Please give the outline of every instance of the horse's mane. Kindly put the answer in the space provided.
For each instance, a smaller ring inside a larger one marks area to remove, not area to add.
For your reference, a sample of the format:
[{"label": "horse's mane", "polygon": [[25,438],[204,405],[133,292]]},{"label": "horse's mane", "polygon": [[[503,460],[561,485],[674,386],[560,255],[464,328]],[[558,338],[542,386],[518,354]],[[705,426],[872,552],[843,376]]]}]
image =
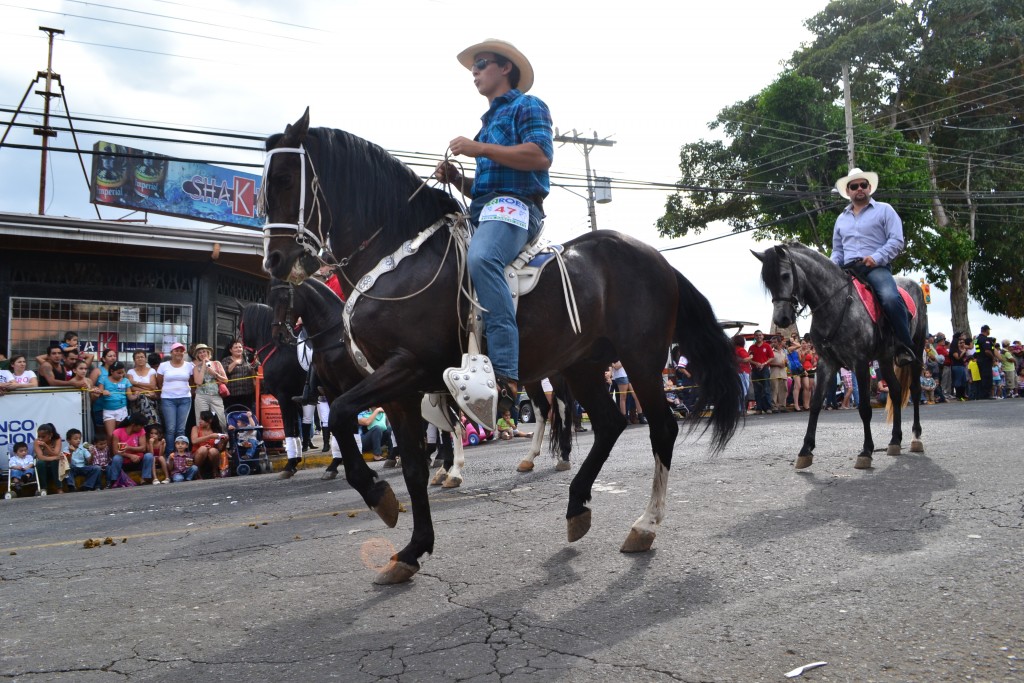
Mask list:
[{"label": "horse's mane", "polygon": [[336,235],[339,229],[345,229],[358,242],[369,238],[380,230],[380,239],[385,244],[397,246],[447,214],[461,212],[462,208],[456,200],[440,189],[421,186],[422,181],[413,170],[379,146],[342,130],[323,128],[309,128],[306,137],[306,144],[329,203],[328,214],[332,221],[331,232]]},{"label": "horse's mane", "polygon": [[274,311],[270,306],[258,303],[250,303],[243,308],[241,319],[244,346],[254,349],[259,349],[272,341],[272,332],[271,327],[274,321]]},{"label": "horse's mane", "polygon": [[788,251],[792,254],[804,256],[824,268],[838,268],[832,261],[813,248],[795,240],[792,240],[770,248],[763,253],[762,282],[764,288],[767,292],[778,291],[782,269],[780,264],[783,254]]}]

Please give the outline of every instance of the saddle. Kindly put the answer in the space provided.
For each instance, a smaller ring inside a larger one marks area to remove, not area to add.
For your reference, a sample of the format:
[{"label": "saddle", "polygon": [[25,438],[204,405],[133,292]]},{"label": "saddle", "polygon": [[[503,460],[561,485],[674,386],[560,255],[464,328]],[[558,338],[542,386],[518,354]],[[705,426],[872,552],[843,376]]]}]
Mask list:
[{"label": "saddle", "polygon": [[[468,353],[463,354],[461,366],[446,369],[443,376],[445,384],[458,405],[473,421],[493,430],[496,422],[499,393],[493,369],[487,356],[481,353],[483,332],[479,316],[475,310],[470,313]],[[552,262],[557,262],[561,273],[567,308],[571,322],[577,332],[582,331],[571,283],[561,255],[565,248],[561,245],[552,245],[549,240],[538,238],[526,246],[516,259],[505,269],[506,280],[510,287],[514,309],[518,310],[519,300],[535,288],[545,267]]]},{"label": "saddle", "polygon": [[514,308],[518,311],[519,298],[531,292],[539,281],[542,270],[564,252],[564,246],[560,244],[554,244],[543,238],[539,238],[532,243],[528,244],[515,260],[505,268],[506,278],[510,286]]},{"label": "saddle", "polygon": [[[873,289],[868,284],[851,274],[854,286],[860,299],[871,319],[874,323],[878,324],[882,311],[879,301]],[[909,293],[902,287],[897,287],[912,320],[917,314],[916,305]]]}]

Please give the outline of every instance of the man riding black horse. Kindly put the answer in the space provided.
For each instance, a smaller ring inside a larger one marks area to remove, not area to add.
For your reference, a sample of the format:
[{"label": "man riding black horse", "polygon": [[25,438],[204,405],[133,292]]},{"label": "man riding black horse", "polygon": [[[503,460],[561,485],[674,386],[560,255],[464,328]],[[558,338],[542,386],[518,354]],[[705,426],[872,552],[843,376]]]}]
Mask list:
[{"label": "man riding black horse", "polygon": [[893,277],[890,264],[903,251],[904,239],[901,219],[891,205],[870,198],[878,184],[878,174],[853,168],[848,175],[839,179],[835,186],[840,195],[852,202],[836,220],[833,238],[832,261],[871,285],[889,322],[896,340],[895,364],[899,366],[909,365],[914,359],[907,310]]}]

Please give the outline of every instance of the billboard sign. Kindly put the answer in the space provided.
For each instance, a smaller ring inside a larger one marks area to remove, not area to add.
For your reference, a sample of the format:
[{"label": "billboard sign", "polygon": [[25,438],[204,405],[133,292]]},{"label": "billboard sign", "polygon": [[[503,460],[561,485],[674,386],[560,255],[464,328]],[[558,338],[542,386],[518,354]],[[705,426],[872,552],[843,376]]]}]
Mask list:
[{"label": "billboard sign", "polygon": [[94,144],[90,201],[95,204],[114,206],[222,224],[261,228],[264,220],[256,216],[255,207],[261,176],[203,163],[177,160],[158,154],[101,141]]}]

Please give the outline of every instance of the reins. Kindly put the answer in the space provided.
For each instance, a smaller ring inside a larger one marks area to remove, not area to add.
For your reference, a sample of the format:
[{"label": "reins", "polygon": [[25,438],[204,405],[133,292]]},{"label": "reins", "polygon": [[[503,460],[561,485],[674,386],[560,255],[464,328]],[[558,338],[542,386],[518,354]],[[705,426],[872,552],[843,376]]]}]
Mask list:
[{"label": "reins", "polygon": [[[820,340],[820,345],[825,349],[832,348],[832,340],[838,332],[846,318],[850,306],[853,300],[853,278],[846,273],[845,283],[836,288],[827,296],[815,303],[816,307],[824,305],[831,301],[836,295],[845,290],[846,296],[841,312],[836,318],[829,332],[823,335]],[[789,297],[776,297],[772,299],[773,303],[780,301],[791,303],[794,307],[803,306],[796,314],[801,315],[803,310],[810,306],[809,301],[801,304],[796,295],[798,288],[798,271],[791,253],[784,247],[779,247],[780,252],[787,258],[793,283]]]}]

